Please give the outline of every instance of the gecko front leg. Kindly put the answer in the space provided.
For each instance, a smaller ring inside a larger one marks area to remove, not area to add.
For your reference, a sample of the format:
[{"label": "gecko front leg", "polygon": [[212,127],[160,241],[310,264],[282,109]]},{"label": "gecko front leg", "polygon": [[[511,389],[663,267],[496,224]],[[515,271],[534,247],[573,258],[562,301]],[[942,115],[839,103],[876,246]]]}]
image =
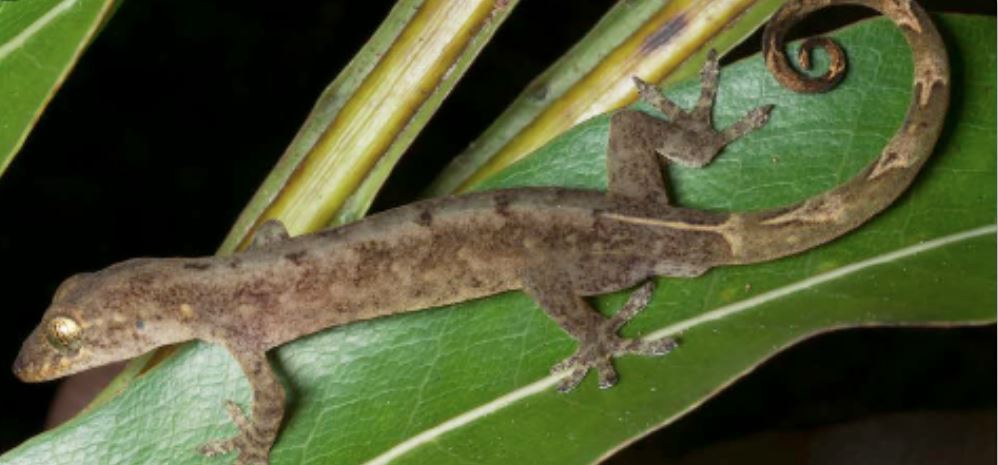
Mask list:
[{"label": "gecko front leg", "polygon": [[253,390],[251,416],[247,418],[239,405],[231,401],[225,403],[226,410],[239,432],[231,438],[209,442],[201,446],[198,450],[202,455],[211,456],[229,453],[234,450],[239,452],[235,465],[264,465],[268,463],[269,451],[277,436],[283,418],[285,398],[284,388],[278,380],[267,360],[264,352],[243,350],[229,347],[229,351],[238,362],[248,379]]}]

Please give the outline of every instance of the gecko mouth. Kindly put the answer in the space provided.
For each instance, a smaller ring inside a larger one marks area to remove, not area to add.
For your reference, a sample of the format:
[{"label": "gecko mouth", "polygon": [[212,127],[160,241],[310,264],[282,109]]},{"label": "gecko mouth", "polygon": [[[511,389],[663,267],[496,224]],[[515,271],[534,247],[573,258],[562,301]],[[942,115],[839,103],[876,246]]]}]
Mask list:
[{"label": "gecko mouth", "polygon": [[47,380],[49,378],[44,377],[36,364],[26,362],[23,355],[19,354],[14,363],[12,369],[13,372],[17,378],[24,382],[39,382]]},{"label": "gecko mouth", "polygon": [[33,334],[25,343],[13,364],[12,370],[16,377],[25,382],[42,382],[62,377],[81,370],[76,368],[80,366],[78,358],[81,354],[79,348],[71,352],[59,353],[49,347],[44,343],[39,343],[37,334]]},{"label": "gecko mouth", "polygon": [[25,362],[25,358],[19,355],[13,365],[12,370],[16,377],[24,382],[34,383],[47,381],[66,376],[80,370],[68,370],[68,359],[61,357],[54,359],[46,359],[40,363]]}]

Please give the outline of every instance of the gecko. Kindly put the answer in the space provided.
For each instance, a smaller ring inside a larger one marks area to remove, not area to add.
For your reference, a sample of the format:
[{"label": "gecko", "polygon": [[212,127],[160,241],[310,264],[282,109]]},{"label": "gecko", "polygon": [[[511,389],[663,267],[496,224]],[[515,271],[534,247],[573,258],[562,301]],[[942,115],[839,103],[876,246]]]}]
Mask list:
[{"label": "gecko", "polygon": [[[647,305],[653,290],[652,277],[694,278],[717,266],[764,262],[808,250],[849,232],[889,206],[909,186],[932,151],[941,130],[949,99],[949,71],[944,44],[926,13],[911,0],[793,0],[776,12],[763,34],[763,53],[768,69],[782,85],[798,92],[823,92],[839,82],[845,70],[845,55],[840,46],[827,38],[805,39],[798,55],[799,68],[809,69],[813,49],[823,48],[831,60],[823,75],[809,76],[790,64],[783,45],[786,31],[807,14],[830,5],[855,4],[870,7],[893,20],[913,50],[913,96],[903,123],[871,164],[842,185],[796,204],[754,212],[706,212],[674,205],[667,192],[661,166],[671,163],[700,168],[710,163],[727,144],[766,124],[773,105],[759,106],[722,131],[714,128],[712,114],[719,73],[718,56],[711,51],[701,72],[701,93],[692,110],[685,111],[645,81],[634,79],[640,97],[665,115],[666,119],[633,109],[620,110],[610,117],[607,155],[608,191],[560,188],[515,188],[425,200],[375,214],[359,222],[293,238],[277,220],[261,224],[247,250],[228,256],[130,259],[93,273],[74,274],[59,286],[38,327],[27,337],[12,369],[27,383],[49,380],[141,354],[165,345],[197,339],[223,346],[239,365],[253,388],[249,415],[232,400],[223,404],[238,432],[235,436],[206,443],[198,451],[208,456],[237,452],[237,465],[266,464],[284,418],[285,390],[265,355],[269,350],[309,334],[350,323],[415,311],[521,289],[578,344],[576,352],[552,369],[565,374],[557,388],[564,392],[573,389],[594,369],[599,387],[609,388],[618,381],[612,360],[625,354],[659,356],[678,348],[676,339],[627,339],[617,332]],[[606,317],[592,308],[586,297],[637,287],[616,314]]]}]

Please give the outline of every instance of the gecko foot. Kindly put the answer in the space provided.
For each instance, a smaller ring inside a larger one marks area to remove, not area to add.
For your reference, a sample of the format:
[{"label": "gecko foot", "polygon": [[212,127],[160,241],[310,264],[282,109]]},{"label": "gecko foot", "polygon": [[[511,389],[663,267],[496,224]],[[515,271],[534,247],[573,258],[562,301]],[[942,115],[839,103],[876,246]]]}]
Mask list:
[{"label": "gecko foot", "polygon": [[225,403],[226,410],[233,422],[240,431],[237,435],[226,439],[210,441],[197,448],[199,453],[209,457],[226,454],[235,450],[239,452],[235,465],[267,465],[269,458],[269,445],[260,445],[258,440],[254,440],[258,435],[253,434],[252,426],[238,405],[230,400]]},{"label": "gecko foot", "polygon": [[676,348],[678,344],[673,338],[665,338],[652,341],[622,338],[616,334],[619,329],[647,306],[654,288],[654,283],[648,282],[632,293],[625,305],[613,317],[605,319],[582,337],[579,341],[579,347],[575,354],[552,367],[552,373],[571,372],[558,386],[558,392],[566,392],[576,388],[589,370],[593,368],[597,370],[599,387],[605,389],[615,385],[618,378],[612,362],[613,358],[621,355],[632,354],[651,356],[664,355]]},{"label": "gecko foot", "polygon": [[717,92],[719,69],[716,50],[711,50],[701,71],[701,93],[695,107],[688,113],[661,93],[658,88],[636,77],[632,78],[642,99],[668,116],[672,125],[671,130],[667,131],[656,151],[671,162],[690,167],[701,167],[710,163],[725,145],[764,125],[767,121],[773,105],[763,105],[752,110],[739,120],[723,130],[716,130],[711,119]]}]

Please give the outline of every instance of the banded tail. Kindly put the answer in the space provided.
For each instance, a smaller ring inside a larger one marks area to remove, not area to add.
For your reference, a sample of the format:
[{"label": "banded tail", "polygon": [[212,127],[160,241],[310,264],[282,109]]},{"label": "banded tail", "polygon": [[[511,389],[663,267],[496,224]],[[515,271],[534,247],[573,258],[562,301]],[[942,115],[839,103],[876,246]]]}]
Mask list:
[{"label": "banded tail", "polygon": [[845,68],[844,54],[837,44],[826,38],[809,39],[803,43],[798,58],[802,67],[808,68],[812,48],[823,47],[831,56],[831,64],[825,75],[815,78],[803,75],[789,65],[785,53],[783,36],[798,21],[811,12],[831,5],[852,4],[869,7],[890,18],[900,29],[912,50],[914,65],[913,97],[904,122],[884,148],[879,157],[848,182],[834,189],[795,205],[757,212],[732,214],[727,224],[732,241],[734,263],[751,263],[794,254],[829,241],[857,227],[890,205],[910,184],[932,152],[941,131],[949,99],[950,78],[946,52],[937,30],[923,9],[911,0],[799,0],[786,5],[775,14],[764,32],[764,54],[770,71],[782,85],[799,92],[819,92],[829,89],[840,80]]}]

